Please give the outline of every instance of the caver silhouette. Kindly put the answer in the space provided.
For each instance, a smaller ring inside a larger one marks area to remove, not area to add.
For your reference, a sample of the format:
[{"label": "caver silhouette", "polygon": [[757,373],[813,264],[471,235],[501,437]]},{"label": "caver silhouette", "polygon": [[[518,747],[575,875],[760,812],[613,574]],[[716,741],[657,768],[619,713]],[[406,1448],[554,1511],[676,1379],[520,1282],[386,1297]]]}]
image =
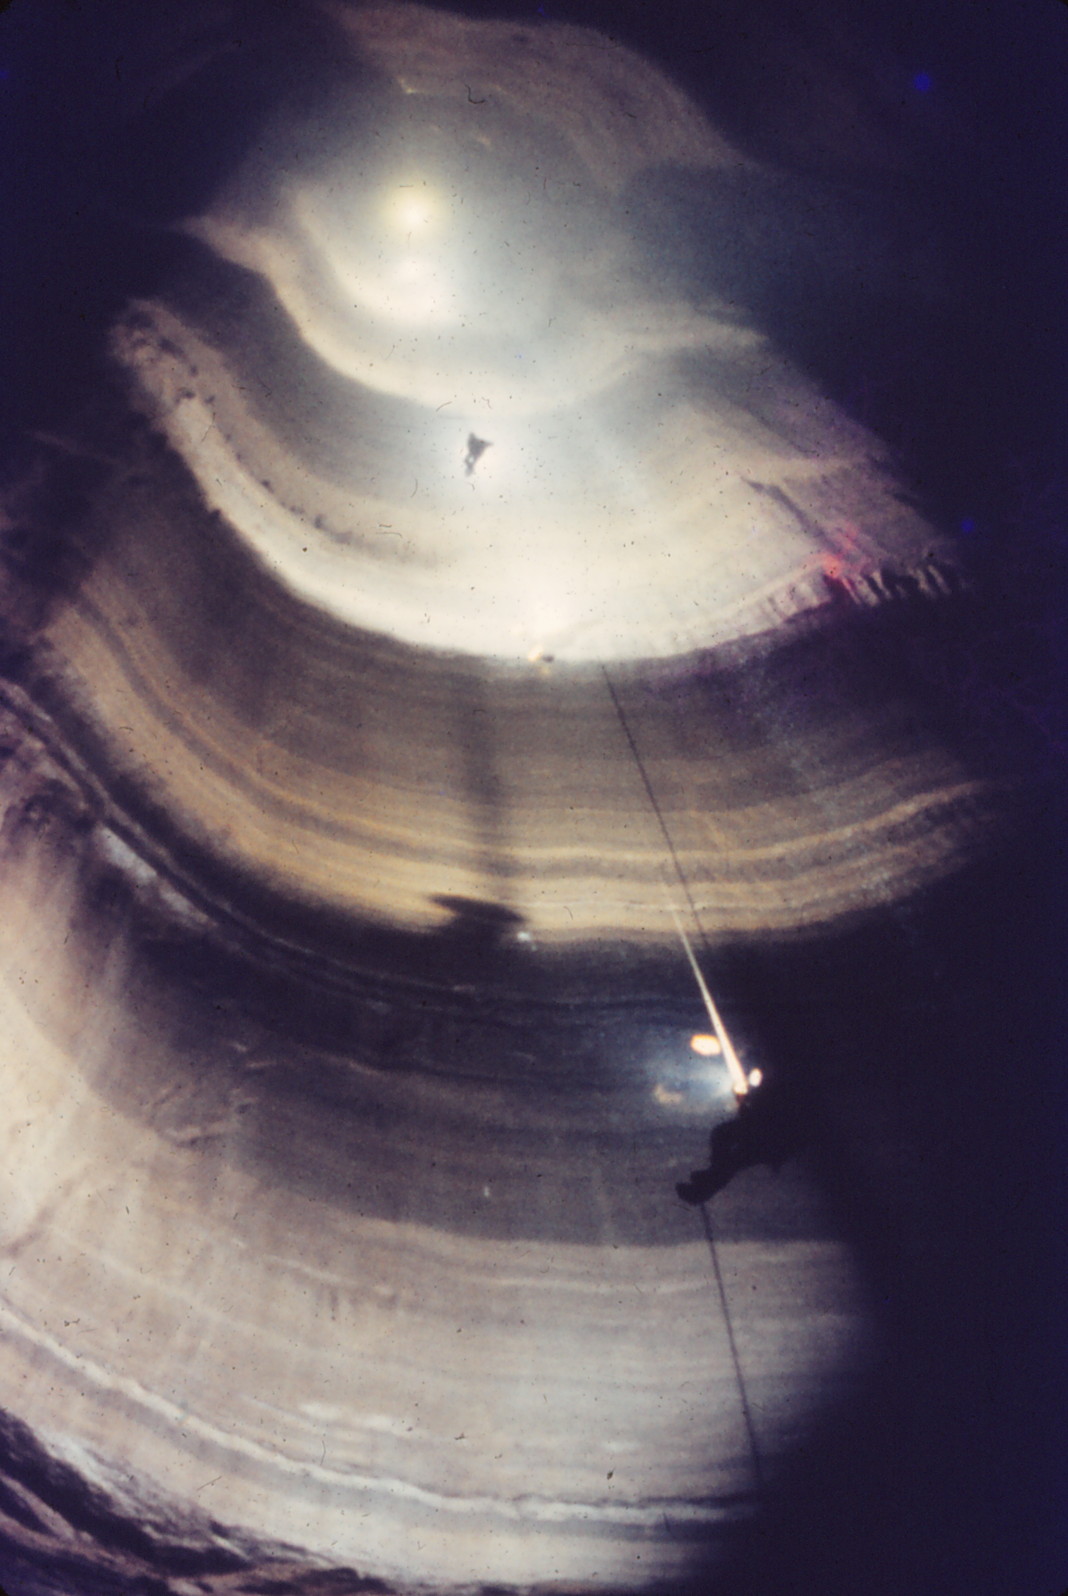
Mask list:
[{"label": "caver silhouette", "polygon": [[782,1084],[762,1085],[737,1098],[737,1109],[730,1117],[714,1126],[709,1136],[709,1162],[707,1167],[692,1172],[689,1181],[676,1184],[678,1196],[693,1206],[705,1202],[722,1190],[739,1171],[755,1165],[766,1164],[777,1173],[786,1161],[797,1154],[807,1142],[806,1116],[800,1094]]}]

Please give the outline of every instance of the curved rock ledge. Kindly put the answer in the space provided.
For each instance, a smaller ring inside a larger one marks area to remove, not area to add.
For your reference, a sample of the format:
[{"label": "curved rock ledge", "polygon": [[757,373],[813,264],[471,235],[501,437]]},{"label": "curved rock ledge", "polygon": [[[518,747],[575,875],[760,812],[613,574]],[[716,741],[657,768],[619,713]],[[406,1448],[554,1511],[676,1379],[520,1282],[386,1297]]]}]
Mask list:
[{"label": "curved rock ledge", "polygon": [[333,75],[321,98],[275,113],[211,199],[176,225],[171,271],[116,319],[94,412],[39,440],[41,466],[3,494],[7,563],[0,715],[0,1070],[3,1076],[0,1530],[27,1591],[211,1591],[662,1591],[703,1575],[817,1423],[854,1393],[877,1339],[862,1276],[821,1194],[818,1148],[778,1172],[748,1168],[716,1202],[713,1235],[671,1195],[732,1100],[726,1071],[688,1046],[706,1020],[674,928],[682,910],[747,1064],[792,1072],[744,979],[747,958],[914,903],[980,857],[998,835],[1008,786],[947,731],[948,708],[907,679],[900,642],[966,603],[953,549],[897,484],[888,453],[801,374],[744,306],[660,280],[642,193],[768,170],[731,147],[657,68],[586,29],[473,21],[422,6],[296,8],[334,41]]},{"label": "curved rock ledge", "polygon": [[[552,1579],[594,1589],[684,1574],[698,1546],[745,1507],[751,1465],[722,1325],[711,1310],[707,1251],[688,1214],[663,1200],[716,1100],[713,1086],[685,1080],[686,1007],[615,1027],[615,1048],[547,1097],[544,1078],[493,1072],[494,1030],[467,1022],[481,1055],[448,1067],[448,1021],[424,1029],[425,1068],[381,1045],[376,1053],[294,1034],[268,975],[214,962],[208,929],[142,876],[134,888],[121,848],[31,739],[8,738],[5,925],[5,1400],[51,1454],[146,1513],[155,1499],[194,1502],[263,1556],[276,1543],[381,1576],[399,1587],[462,1587],[508,1577],[524,1588]],[[737,1308],[733,1327],[768,1456],[784,1450],[855,1364],[862,1314],[848,1264],[800,1176],[751,1175],[732,1233],[729,1206],[722,1214],[721,1266]],[[589,1041],[590,1017],[556,1020],[543,1051]],[[193,1524],[185,1533],[205,1557],[211,1543]],[[366,1004],[350,1014],[367,1031]]]},{"label": "curved rock ledge", "polygon": [[678,659],[581,667],[540,663],[509,666],[409,649],[389,639],[344,627],[278,589],[201,504],[181,466],[135,434],[133,457],[96,489],[90,514],[67,530],[74,544],[96,550],[76,592],[55,605],[19,675],[25,691],[153,844],[227,903],[270,894],[269,921],[277,927],[280,899],[308,922],[345,916],[426,931],[450,923],[447,899],[497,902],[540,944],[672,936],[660,880],[670,855],[641,773],[650,779],[706,935],[714,940],[815,926],[888,902],[961,863],[991,823],[997,799],[988,783],[959,764],[913,697],[887,683],[884,637],[851,636],[830,596],[797,641],[786,630],[753,644]]}]

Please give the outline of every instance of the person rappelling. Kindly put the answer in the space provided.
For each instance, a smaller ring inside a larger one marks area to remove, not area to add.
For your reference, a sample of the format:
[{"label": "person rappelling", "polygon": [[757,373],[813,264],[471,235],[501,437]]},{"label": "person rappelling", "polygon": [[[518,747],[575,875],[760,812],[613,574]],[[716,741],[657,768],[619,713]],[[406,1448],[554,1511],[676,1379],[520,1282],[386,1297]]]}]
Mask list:
[{"label": "person rappelling", "polygon": [[734,1113],[714,1126],[709,1136],[709,1163],[705,1168],[691,1172],[690,1181],[676,1183],[676,1194],[690,1205],[701,1205],[721,1190],[744,1168],[765,1164],[778,1172],[784,1162],[801,1150],[806,1140],[803,1106],[797,1093],[780,1080],[766,1083],[760,1070],[746,1071],[731,1040],[694,953],[692,944],[669,897],[668,905],[713,1027],[715,1050],[723,1057],[731,1082],[735,1104]]},{"label": "person rappelling", "polygon": [[[709,1140],[709,1163],[704,1169],[693,1171],[689,1181],[676,1183],[676,1192],[683,1201],[693,1205],[704,1204],[744,1168],[768,1163],[777,1173],[783,1163],[800,1151],[807,1141],[806,1117],[801,1099],[781,1081],[764,1085],[761,1070],[746,1070],[727,1031],[674,902],[665,871],[661,883],[667,907],[711,1023],[711,1033],[692,1040],[695,1051],[723,1058],[735,1100],[735,1112],[712,1128]],[[665,840],[670,861],[696,920],[696,912],[685,883],[666,822],[607,668],[601,665],[606,686]]]},{"label": "person rappelling", "polygon": [[464,461],[465,475],[469,477],[473,475],[475,468],[485,451],[492,446],[491,440],[486,440],[479,437],[472,432],[468,436]]},{"label": "person rappelling", "polygon": [[714,1126],[709,1137],[709,1159],[707,1167],[691,1172],[689,1181],[676,1183],[676,1192],[683,1201],[695,1206],[708,1201],[720,1191],[743,1169],[764,1164],[778,1172],[784,1163],[803,1149],[807,1139],[803,1107],[798,1093],[782,1081],[750,1086],[744,1094],[735,1096],[736,1109],[729,1117]]}]

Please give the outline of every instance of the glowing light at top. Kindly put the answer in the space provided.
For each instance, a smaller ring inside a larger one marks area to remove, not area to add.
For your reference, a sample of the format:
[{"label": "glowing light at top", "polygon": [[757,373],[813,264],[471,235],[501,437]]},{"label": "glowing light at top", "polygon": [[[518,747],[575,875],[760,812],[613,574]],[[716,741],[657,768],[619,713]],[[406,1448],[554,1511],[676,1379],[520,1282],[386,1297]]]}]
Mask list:
[{"label": "glowing light at top", "polygon": [[[428,647],[515,660],[592,661],[677,654],[761,632],[828,600],[828,573],[869,600],[865,580],[888,561],[920,574],[938,540],[895,489],[879,446],[799,375],[738,306],[667,291],[653,267],[629,185],[668,163],[694,173],[747,165],[650,64],[577,28],[517,29],[405,7],[335,9],[357,58],[373,66],[385,85],[364,95],[338,93],[302,121],[279,122],[205,214],[187,221],[222,270],[240,267],[261,285],[264,331],[219,322],[205,330],[199,308],[162,302],[136,306],[114,340],[146,407],[186,460],[207,500],[288,589],[348,623]],[[302,368],[284,417],[271,410],[264,349],[288,372]],[[472,461],[469,438],[485,443]]]}]

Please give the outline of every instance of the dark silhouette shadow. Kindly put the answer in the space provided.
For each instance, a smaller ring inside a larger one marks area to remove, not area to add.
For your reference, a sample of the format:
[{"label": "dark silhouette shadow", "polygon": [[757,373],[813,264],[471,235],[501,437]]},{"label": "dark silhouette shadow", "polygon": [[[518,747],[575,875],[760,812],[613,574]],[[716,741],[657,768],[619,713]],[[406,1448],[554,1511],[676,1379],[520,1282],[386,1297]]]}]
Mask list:
[{"label": "dark silhouette shadow", "polygon": [[480,438],[472,432],[468,436],[465,456],[464,457],[465,475],[471,477],[478,462],[487,449],[491,446],[491,441]]},{"label": "dark silhouette shadow", "polygon": [[806,1109],[799,1092],[781,1082],[760,1085],[737,1100],[737,1109],[729,1118],[716,1124],[709,1135],[709,1166],[692,1172],[689,1181],[677,1183],[676,1190],[682,1200],[692,1205],[702,1204],[716,1195],[743,1169],[764,1164],[778,1172],[785,1162],[802,1151],[809,1141]]},{"label": "dark silhouette shadow", "polygon": [[514,935],[524,922],[523,916],[498,903],[456,895],[433,896],[432,901],[452,914],[453,919],[437,933],[438,938],[456,948],[472,955],[479,955],[496,950],[507,936]]},{"label": "dark silhouette shadow", "polygon": [[447,894],[433,897],[431,901],[448,910],[452,918],[424,939],[424,967],[432,978],[455,985],[479,982],[489,969],[508,968],[516,953],[516,934],[524,924],[523,916],[496,902]]}]

